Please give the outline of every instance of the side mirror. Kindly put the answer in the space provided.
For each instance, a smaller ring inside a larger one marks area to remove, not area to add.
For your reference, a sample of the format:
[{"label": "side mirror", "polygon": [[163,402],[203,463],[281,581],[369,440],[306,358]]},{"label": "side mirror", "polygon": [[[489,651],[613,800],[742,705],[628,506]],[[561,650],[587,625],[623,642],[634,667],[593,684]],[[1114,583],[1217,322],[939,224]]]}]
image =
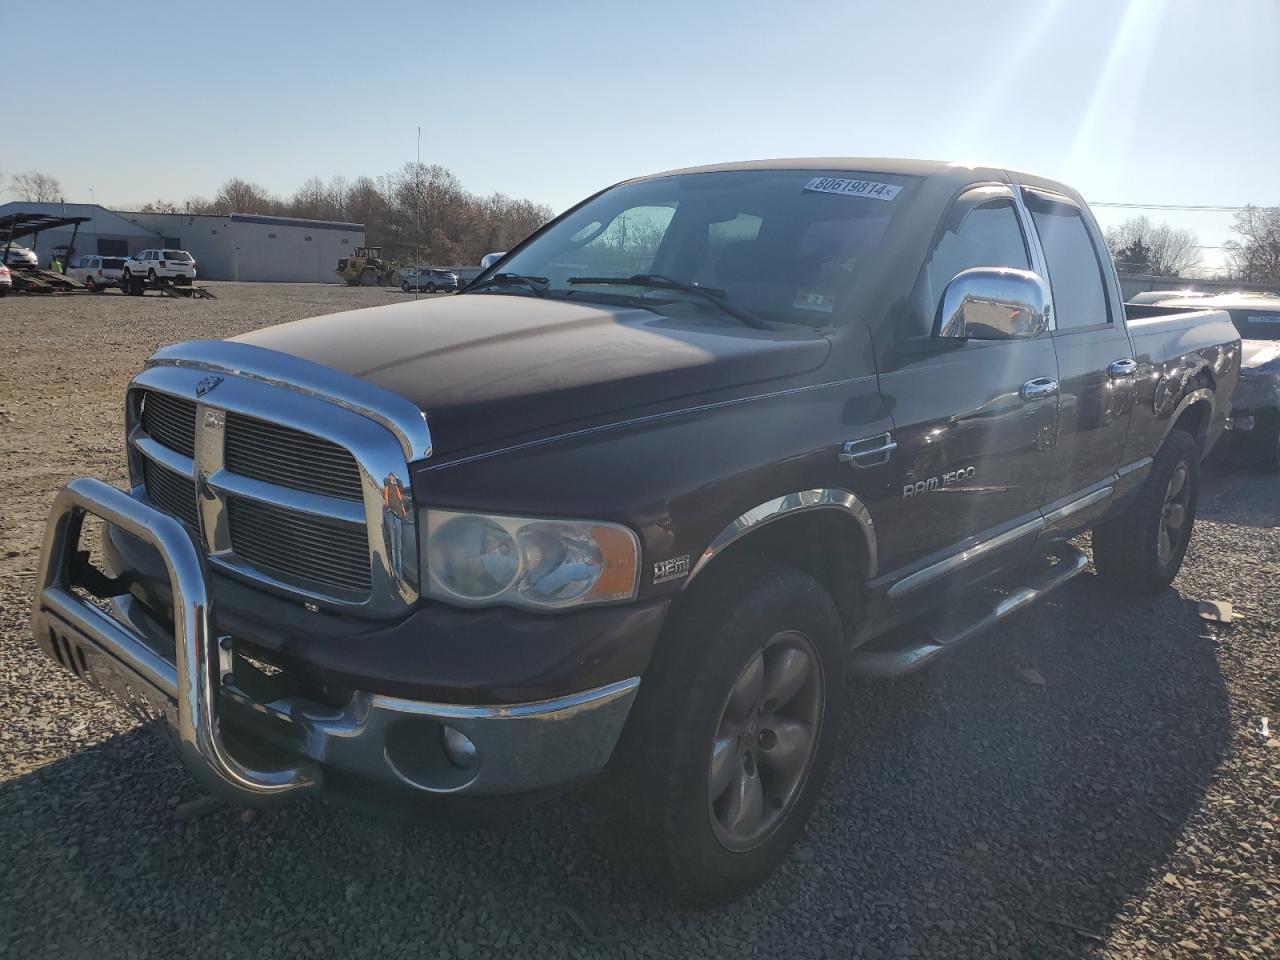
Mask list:
[{"label": "side mirror", "polygon": [[949,282],[942,296],[931,335],[936,338],[964,338],[984,340],[998,340],[1034,337],[1049,330],[1050,296],[1047,283],[1034,272],[1010,268],[979,267],[963,271]]},{"label": "side mirror", "polygon": [[486,255],[480,260],[480,266],[482,270],[486,270],[492,266],[507,254],[504,250],[503,252],[493,252]]}]

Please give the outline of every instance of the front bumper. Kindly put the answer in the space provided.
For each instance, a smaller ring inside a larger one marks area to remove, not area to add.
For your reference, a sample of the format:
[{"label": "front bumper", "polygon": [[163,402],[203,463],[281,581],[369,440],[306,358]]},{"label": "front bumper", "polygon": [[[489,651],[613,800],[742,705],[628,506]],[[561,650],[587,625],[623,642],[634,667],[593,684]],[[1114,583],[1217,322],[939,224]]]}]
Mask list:
[{"label": "front bumper", "polygon": [[[624,724],[640,680],[634,677],[567,696],[530,703],[473,706],[419,701],[357,690],[339,707],[289,695],[275,699],[249,692],[264,685],[239,660],[234,641],[217,633],[202,556],[178,521],[98,480],[75,479],[58,494],[49,520],[33,608],[32,629],[37,642],[55,660],[104,691],[142,718],[162,717],[172,729],[184,764],[206,785],[241,802],[260,804],[322,788],[326,770],[429,794],[496,796],[536,792],[586,777],[604,767]],[[83,520],[90,513],[152,546],[165,561],[173,609],[173,629],[169,631],[120,586],[109,613],[76,590],[89,580],[76,557]],[[451,760],[444,741],[448,730],[455,744],[459,733],[474,747],[474,759],[465,765]]]}]

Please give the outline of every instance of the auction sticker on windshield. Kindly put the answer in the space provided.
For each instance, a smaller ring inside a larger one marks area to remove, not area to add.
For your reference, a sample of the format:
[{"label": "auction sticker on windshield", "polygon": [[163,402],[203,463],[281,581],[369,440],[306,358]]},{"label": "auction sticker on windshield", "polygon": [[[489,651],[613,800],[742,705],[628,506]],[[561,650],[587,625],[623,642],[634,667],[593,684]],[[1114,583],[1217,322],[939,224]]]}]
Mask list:
[{"label": "auction sticker on windshield", "polygon": [[804,190],[810,192],[818,192],[851,196],[866,197],[884,201],[892,201],[902,189],[900,186],[866,180],[820,177],[815,177],[805,185]]}]

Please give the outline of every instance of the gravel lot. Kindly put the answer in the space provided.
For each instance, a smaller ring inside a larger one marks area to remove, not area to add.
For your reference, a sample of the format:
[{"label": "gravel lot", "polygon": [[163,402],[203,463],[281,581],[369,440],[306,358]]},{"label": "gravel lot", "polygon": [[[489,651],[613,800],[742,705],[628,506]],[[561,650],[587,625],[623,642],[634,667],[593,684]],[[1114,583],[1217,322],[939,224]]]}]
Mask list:
[{"label": "gravel lot", "polygon": [[[851,686],[843,752],[801,846],[769,885],[735,906],[704,914],[680,914],[609,869],[586,838],[580,802],[571,796],[502,827],[465,831],[378,821],[317,800],[256,817],[225,807],[199,819],[179,820],[175,808],[200,792],[160,741],[39,654],[27,634],[27,609],[46,511],[57,487],[77,473],[124,482],[120,406],[126,381],[156,346],[188,338],[225,336],[268,323],[401,299],[399,292],[311,285],[212,284],[220,299],[204,302],[106,296],[0,299],[8,355],[0,370],[0,951],[18,957],[710,957],[1280,957],[1280,739],[1263,740],[1260,717],[1280,729],[1280,481],[1257,472],[1207,469],[1197,532],[1175,588],[1149,602],[1127,605],[1086,575],[922,677],[894,684]],[[1209,625],[1195,615],[1199,598],[1233,601],[1237,622]]]}]

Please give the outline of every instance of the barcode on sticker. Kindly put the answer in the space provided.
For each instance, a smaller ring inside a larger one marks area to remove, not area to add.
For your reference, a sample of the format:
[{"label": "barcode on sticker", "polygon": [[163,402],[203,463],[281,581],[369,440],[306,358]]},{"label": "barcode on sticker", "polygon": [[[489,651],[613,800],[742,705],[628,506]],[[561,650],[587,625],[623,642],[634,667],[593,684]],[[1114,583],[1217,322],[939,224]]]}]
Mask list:
[{"label": "barcode on sticker", "polygon": [[804,188],[805,191],[873,198],[884,201],[892,201],[902,189],[900,186],[865,180],[823,177],[815,177],[808,182]]}]

